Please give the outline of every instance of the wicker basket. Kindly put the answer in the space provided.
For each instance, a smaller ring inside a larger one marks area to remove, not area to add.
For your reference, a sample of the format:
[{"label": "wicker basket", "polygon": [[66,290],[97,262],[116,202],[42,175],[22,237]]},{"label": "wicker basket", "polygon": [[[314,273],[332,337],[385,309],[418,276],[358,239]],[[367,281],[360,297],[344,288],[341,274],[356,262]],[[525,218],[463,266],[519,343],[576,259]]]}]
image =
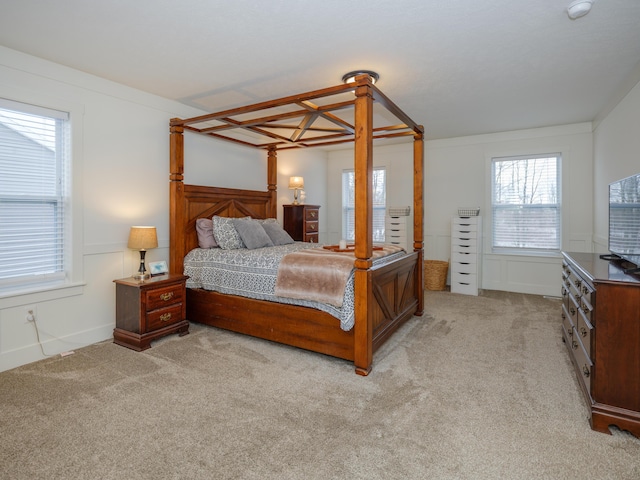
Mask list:
[{"label": "wicker basket", "polygon": [[439,291],[445,290],[449,264],[447,261],[431,260],[426,260],[424,263],[424,284],[426,290]]}]

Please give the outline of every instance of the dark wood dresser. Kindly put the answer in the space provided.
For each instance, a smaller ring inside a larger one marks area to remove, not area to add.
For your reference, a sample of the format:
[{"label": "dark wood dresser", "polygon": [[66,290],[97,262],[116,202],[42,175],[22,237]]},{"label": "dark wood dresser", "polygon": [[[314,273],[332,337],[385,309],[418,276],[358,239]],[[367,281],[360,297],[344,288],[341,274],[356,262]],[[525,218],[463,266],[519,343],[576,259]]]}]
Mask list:
[{"label": "dark wood dresser", "polygon": [[115,280],[116,286],[116,327],[114,331],[114,343],[139,351],[149,348],[152,341],[162,336],[177,333],[181,336],[186,335],[189,329],[189,324],[186,318],[186,281],[188,277],[183,275],[167,274],[141,281],[131,278]]},{"label": "dark wood dresser", "polygon": [[284,215],[283,227],[295,241],[301,241],[314,243],[318,243],[319,219],[319,212],[320,206],[316,205],[308,205],[283,205]]},{"label": "dark wood dresser", "polygon": [[593,430],[610,434],[608,426],[613,425],[640,438],[640,277],[624,274],[625,262],[603,260],[598,254],[563,252],[562,281],[562,335],[575,369],[578,380],[590,410],[590,423]]}]

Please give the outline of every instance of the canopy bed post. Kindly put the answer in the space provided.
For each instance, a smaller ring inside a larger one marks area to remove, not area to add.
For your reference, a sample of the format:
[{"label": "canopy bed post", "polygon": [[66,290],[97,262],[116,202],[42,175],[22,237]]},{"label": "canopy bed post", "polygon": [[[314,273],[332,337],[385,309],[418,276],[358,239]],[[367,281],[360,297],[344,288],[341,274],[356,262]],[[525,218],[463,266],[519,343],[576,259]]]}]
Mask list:
[{"label": "canopy bed post", "polygon": [[373,147],[373,96],[368,75],[355,78],[358,85],[356,90],[355,111],[355,200],[355,319],[354,332],[355,336],[354,353],[354,361],[356,373],[367,376],[371,369],[373,354],[372,338],[373,332],[372,316],[370,310],[372,294],[370,269],[372,265],[372,220],[373,206],[372,195],[373,161],[372,153]]},{"label": "canopy bed post", "polygon": [[[170,273],[179,274],[183,274],[183,259],[187,252],[184,250],[185,240],[185,234],[184,227],[185,223],[184,214],[184,186],[183,182],[184,166],[184,128],[181,126],[170,126],[170,236],[169,269]],[[180,119],[172,119],[174,121]]]},{"label": "canopy bed post", "polygon": [[422,268],[424,251],[423,217],[424,202],[423,198],[424,168],[424,150],[423,133],[414,135],[414,190],[413,194],[414,198],[414,249],[418,254],[418,266],[416,274],[416,284],[418,303],[415,315],[422,316],[424,311],[423,272]]},{"label": "canopy bed post", "polygon": [[268,150],[267,181],[268,185],[268,191],[271,196],[271,210],[267,215],[272,218],[277,218],[277,150],[275,146],[270,146]]}]

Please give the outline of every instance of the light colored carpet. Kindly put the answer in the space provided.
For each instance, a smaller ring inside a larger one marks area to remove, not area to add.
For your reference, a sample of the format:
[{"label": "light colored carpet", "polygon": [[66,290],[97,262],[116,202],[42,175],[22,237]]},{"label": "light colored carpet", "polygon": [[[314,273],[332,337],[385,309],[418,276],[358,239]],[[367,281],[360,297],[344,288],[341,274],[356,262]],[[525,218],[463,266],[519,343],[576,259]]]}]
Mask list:
[{"label": "light colored carpet", "polygon": [[486,291],[479,298],[442,292],[425,292],[427,316],[410,320],[375,356],[374,371],[367,377],[358,377],[348,362],[194,324],[188,337],[171,336],[155,342],[150,350],[140,353],[106,342],[85,348],[66,358],[56,357],[0,374],[0,479],[566,479],[640,479],[640,440],[616,429],[611,436],[590,431],[585,406],[560,335],[560,302],[536,296]]}]

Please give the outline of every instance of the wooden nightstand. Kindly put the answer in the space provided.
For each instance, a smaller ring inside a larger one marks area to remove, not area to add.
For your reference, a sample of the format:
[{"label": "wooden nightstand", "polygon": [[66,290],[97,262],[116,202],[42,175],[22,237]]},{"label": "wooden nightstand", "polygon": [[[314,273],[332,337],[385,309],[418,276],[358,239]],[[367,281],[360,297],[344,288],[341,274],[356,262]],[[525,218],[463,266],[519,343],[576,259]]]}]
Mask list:
[{"label": "wooden nightstand", "polygon": [[314,243],[318,243],[319,219],[319,212],[320,206],[316,205],[308,205],[283,205],[284,215],[283,227],[295,241],[301,241]]},{"label": "wooden nightstand", "polygon": [[114,343],[139,351],[150,348],[151,341],[166,335],[177,333],[181,336],[188,334],[189,324],[186,318],[186,281],[188,277],[183,275],[168,274],[141,281],[130,278],[115,280],[116,286],[116,327],[114,331]]}]

